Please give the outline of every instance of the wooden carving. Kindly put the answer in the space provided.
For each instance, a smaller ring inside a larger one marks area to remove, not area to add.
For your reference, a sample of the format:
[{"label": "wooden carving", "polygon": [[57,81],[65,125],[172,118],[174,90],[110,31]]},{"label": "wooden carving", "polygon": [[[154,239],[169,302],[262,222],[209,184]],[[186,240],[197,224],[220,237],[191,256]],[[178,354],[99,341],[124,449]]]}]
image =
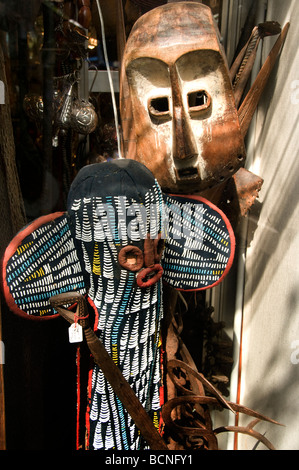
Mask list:
[{"label": "wooden carving", "polygon": [[[174,2],[157,7],[141,16],[135,23],[128,38],[122,59],[120,109],[122,119],[123,151],[125,157],[139,160],[152,171],[164,191],[188,194],[199,194],[220,206],[227,183],[234,187],[233,192],[241,190],[242,200],[236,210],[242,215],[246,215],[261,188],[262,179],[243,169],[246,158],[244,139],[259,98],[272,67],[260,71],[259,80],[264,84],[248,94],[251,103],[240,103],[240,97],[251,69],[242,63],[247,50],[242,51],[230,71],[220,40],[218,30],[210,8],[203,4],[195,2]],[[251,38],[259,39],[267,35],[279,33],[280,29],[276,22],[255,28]],[[243,78],[234,89],[234,79],[237,74]],[[280,37],[280,43],[276,48],[273,60],[277,55],[284,37]],[[249,57],[253,62],[255,55],[255,48]],[[249,178],[251,182],[250,187],[246,186]],[[252,95],[258,99],[252,100]]]}]

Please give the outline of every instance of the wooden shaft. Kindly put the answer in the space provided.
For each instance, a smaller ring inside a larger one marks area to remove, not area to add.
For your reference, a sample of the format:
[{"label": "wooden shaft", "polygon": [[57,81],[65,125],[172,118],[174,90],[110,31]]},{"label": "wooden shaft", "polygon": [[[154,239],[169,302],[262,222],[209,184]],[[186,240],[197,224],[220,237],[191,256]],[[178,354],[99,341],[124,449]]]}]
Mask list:
[{"label": "wooden shaft", "polygon": [[278,38],[268,56],[259,73],[258,74],[256,79],[244,100],[238,111],[240,126],[243,137],[245,137],[247,133],[249,127],[253,116],[259,101],[262,93],[266,85],[271,72],[273,68],[280,50],[285,40],[289,27],[289,23],[287,23]]}]

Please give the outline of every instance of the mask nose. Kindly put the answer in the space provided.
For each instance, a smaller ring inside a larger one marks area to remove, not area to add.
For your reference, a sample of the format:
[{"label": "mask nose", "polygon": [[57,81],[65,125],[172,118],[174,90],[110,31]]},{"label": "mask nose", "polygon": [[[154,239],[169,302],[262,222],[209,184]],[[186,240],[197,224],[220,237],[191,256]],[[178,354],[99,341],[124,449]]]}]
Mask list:
[{"label": "mask nose", "polygon": [[190,123],[189,116],[186,111],[183,102],[182,95],[182,91],[178,74],[175,66],[172,66],[170,70],[170,77],[172,89],[173,105],[173,156],[174,160],[178,165],[182,164],[184,160],[189,160],[197,155],[197,148]]},{"label": "mask nose", "polygon": [[142,288],[148,287],[154,285],[161,277],[163,273],[163,269],[160,263],[164,247],[164,241],[162,240],[160,235],[155,239],[151,239],[149,233],[146,240],[145,238],[144,247],[144,264],[145,268],[140,271],[137,276],[137,285]]},{"label": "mask nose", "polygon": [[146,267],[150,267],[157,263],[160,263],[164,247],[164,241],[161,237],[160,233],[156,239],[152,239],[150,238],[150,234],[147,234],[147,237],[144,242],[144,266]]}]

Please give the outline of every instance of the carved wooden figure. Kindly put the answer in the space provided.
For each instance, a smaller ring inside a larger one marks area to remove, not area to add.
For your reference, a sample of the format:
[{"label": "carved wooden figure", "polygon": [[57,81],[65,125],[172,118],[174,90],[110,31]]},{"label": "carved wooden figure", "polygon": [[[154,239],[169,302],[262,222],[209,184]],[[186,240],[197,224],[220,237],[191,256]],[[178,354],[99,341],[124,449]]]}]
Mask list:
[{"label": "carved wooden figure", "polygon": [[[257,196],[262,184],[262,179],[244,169],[246,154],[244,139],[260,95],[279,50],[284,36],[279,38],[279,43],[267,69],[263,68],[260,73],[258,90],[254,85],[248,96],[251,103],[245,102],[237,109],[236,98],[243,90],[251,69],[256,50],[250,56],[251,61],[245,70],[241,72],[242,82],[234,89],[232,81],[239,71],[246,49],[242,51],[230,72],[211,9],[205,5],[195,2],[175,2],[160,6],[141,16],[135,23],[127,40],[122,62],[120,107],[123,127],[123,150],[125,156],[139,160],[147,166],[157,178],[164,191],[188,194],[200,194],[216,204],[220,204],[224,188],[229,184],[240,198],[239,211],[244,216]],[[275,22],[256,29],[260,38],[270,34],[276,34],[281,30]]]},{"label": "carved wooden figure", "polygon": [[[122,59],[120,99],[124,156],[144,163],[156,177],[163,191],[170,193],[199,195],[214,203],[224,211],[233,225],[237,224],[240,215],[245,216],[253,204],[264,180],[244,168],[246,159],[245,138],[252,118],[288,30],[288,23],[284,28],[250,90],[242,101],[255,58],[259,41],[266,36],[279,34],[282,28],[275,22],[268,22],[255,27],[248,41],[229,68],[218,30],[210,8],[199,2],[170,2],[142,15],[134,24],[125,46]],[[185,372],[189,365],[195,373],[196,366],[179,335],[179,329],[174,319],[177,294],[172,290],[164,290],[164,308],[168,323],[167,338],[165,342],[168,365],[177,360],[178,353],[183,359]],[[172,383],[170,370],[167,379],[167,398],[163,418],[169,429],[174,416],[168,407],[177,400],[177,385]],[[190,436],[192,432],[201,437],[196,445],[195,440],[188,445],[215,448],[215,435],[211,434],[205,443],[196,423],[194,431],[187,423],[184,431],[175,430],[184,442],[183,435]],[[203,396],[203,388],[188,374],[193,394]],[[169,448],[177,449],[181,447],[170,439]],[[181,407],[177,416],[182,422],[184,414]],[[209,427],[210,417],[205,416],[205,425]]]}]

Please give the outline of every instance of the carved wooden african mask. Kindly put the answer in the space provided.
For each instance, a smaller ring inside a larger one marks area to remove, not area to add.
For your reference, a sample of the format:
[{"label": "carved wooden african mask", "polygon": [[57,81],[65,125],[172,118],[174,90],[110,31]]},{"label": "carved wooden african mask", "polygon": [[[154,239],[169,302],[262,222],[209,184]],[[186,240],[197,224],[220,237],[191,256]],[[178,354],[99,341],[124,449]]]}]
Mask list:
[{"label": "carved wooden african mask", "polygon": [[[229,178],[238,170],[245,158],[245,150],[226,61],[219,39],[216,26],[210,9],[202,4],[187,2],[164,5],[148,12],[135,23],[127,42],[122,63],[123,71],[126,75],[131,102],[134,131],[136,138],[136,150],[128,146],[125,156],[139,160],[151,170],[158,180],[163,190],[168,192],[189,193],[200,192]],[[122,117],[127,110],[121,108]]]}]

